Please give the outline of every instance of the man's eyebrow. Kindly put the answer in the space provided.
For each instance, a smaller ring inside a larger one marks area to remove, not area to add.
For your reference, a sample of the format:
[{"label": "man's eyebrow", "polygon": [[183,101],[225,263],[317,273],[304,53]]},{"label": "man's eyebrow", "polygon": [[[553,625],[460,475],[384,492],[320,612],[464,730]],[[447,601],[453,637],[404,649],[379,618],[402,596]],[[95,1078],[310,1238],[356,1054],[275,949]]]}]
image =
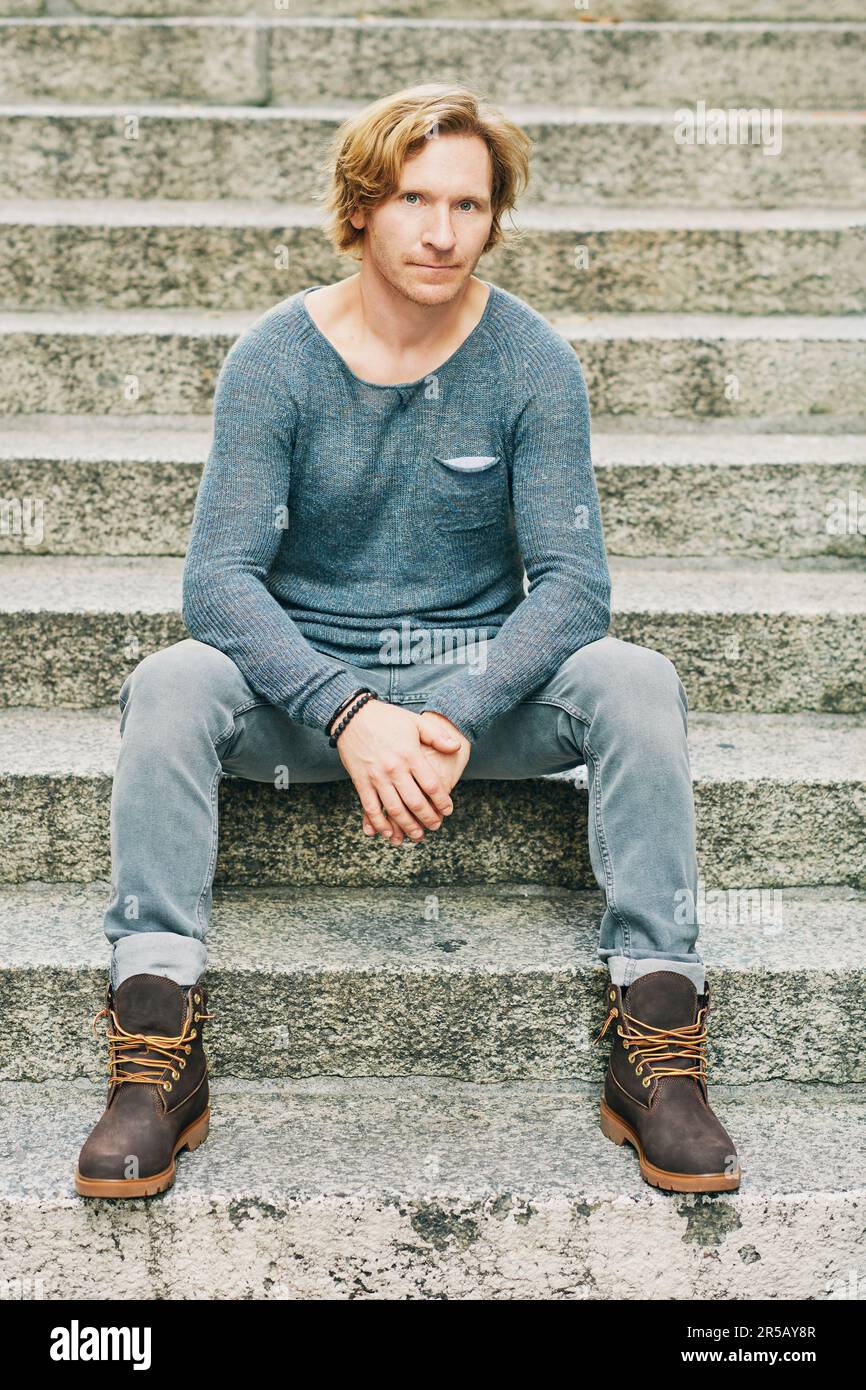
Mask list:
[{"label": "man's eyebrow", "polygon": [[[411,183],[403,184],[402,181],[396,192],[401,193],[410,191],[420,193],[426,196],[431,196],[432,191]],[[456,200],[461,201],[465,199],[472,199],[482,204],[489,203],[488,195],[474,192],[467,192],[457,196]]]}]

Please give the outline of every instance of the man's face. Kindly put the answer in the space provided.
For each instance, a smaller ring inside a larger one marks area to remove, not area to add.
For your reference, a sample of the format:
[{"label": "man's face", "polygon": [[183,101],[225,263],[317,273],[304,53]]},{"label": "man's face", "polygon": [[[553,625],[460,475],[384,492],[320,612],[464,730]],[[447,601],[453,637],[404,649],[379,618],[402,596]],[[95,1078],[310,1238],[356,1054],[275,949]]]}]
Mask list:
[{"label": "man's face", "polygon": [[397,189],[374,208],[353,215],[352,225],[365,227],[363,261],[371,262],[383,279],[416,304],[444,304],[459,295],[478,262],[489,234],[492,218],[491,202],[492,162],[487,145],[479,136],[459,134],[432,135],[422,150],[404,163]]}]

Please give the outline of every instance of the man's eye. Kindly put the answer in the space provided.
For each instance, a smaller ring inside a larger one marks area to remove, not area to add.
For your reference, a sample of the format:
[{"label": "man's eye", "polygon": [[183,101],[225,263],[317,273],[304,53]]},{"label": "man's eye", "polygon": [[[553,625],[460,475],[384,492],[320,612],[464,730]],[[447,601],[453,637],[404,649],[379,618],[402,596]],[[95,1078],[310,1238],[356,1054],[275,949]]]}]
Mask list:
[{"label": "man's eye", "polygon": [[[469,209],[474,209],[478,206],[474,200],[465,199],[461,201],[460,207],[468,205]],[[401,195],[404,199],[413,198],[420,198],[419,194],[408,192]]]}]

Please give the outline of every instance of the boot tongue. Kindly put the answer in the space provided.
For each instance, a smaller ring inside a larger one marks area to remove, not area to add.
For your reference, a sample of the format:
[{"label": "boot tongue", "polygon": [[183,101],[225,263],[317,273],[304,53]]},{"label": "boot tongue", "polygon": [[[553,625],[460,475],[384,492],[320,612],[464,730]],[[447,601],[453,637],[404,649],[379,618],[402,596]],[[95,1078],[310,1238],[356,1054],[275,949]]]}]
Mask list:
[{"label": "boot tongue", "polygon": [[[625,990],[624,1009],[637,1022],[631,1023],[627,1020],[628,1028],[649,1033],[652,1028],[668,1030],[695,1024],[697,1015],[697,991],[693,983],[679,972],[665,971],[651,971],[637,979]],[[673,1056],[659,1059],[660,1068],[688,1069],[698,1065],[695,1058]],[[688,1048],[688,1042],[671,1041],[658,1051],[675,1052]],[[650,1048],[645,1055],[650,1061],[654,1049]]]},{"label": "boot tongue", "polygon": [[[166,977],[151,975],[130,976],[118,988],[115,995],[114,1008],[120,1025],[125,1032],[175,1037],[181,1033],[186,1007],[185,993],[177,983]],[[141,1046],[138,1050],[144,1055],[146,1048]]]}]

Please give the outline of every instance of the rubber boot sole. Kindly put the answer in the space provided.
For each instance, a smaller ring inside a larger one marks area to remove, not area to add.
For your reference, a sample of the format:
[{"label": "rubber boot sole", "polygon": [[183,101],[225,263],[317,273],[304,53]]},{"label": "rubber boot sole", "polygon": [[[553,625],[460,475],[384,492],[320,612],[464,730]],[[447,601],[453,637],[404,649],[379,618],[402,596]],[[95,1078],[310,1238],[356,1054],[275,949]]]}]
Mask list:
[{"label": "rubber boot sole", "polygon": [[176,1155],[183,1147],[192,1152],[205,1140],[209,1130],[210,1107],[209,1107],[179,1135],[173,1149],[170,1164],[163,1172],[139,1179],[93,1179],[82,1176],[76,1164],[74,1179],[76,1191],[82,1196],[126,1199],[154,1195],[166,1190],[173,1184],[176,1174]]},{"label": "rubber boot sole", "polygon": [[664,1190],[683,1192],[707,1192],[736,1190],[740,1185],[742,1171],[738,1168],[734,1174],[722,1173],[696,1174],[663,1170],[646,1160],[638,1135],[623,1119],[612,1110],[602,1097],[600,1108],[600,1126],[605,1136],[617,1145],[629,1142],[637,1151],[641,1174],[648,1183]]}]

